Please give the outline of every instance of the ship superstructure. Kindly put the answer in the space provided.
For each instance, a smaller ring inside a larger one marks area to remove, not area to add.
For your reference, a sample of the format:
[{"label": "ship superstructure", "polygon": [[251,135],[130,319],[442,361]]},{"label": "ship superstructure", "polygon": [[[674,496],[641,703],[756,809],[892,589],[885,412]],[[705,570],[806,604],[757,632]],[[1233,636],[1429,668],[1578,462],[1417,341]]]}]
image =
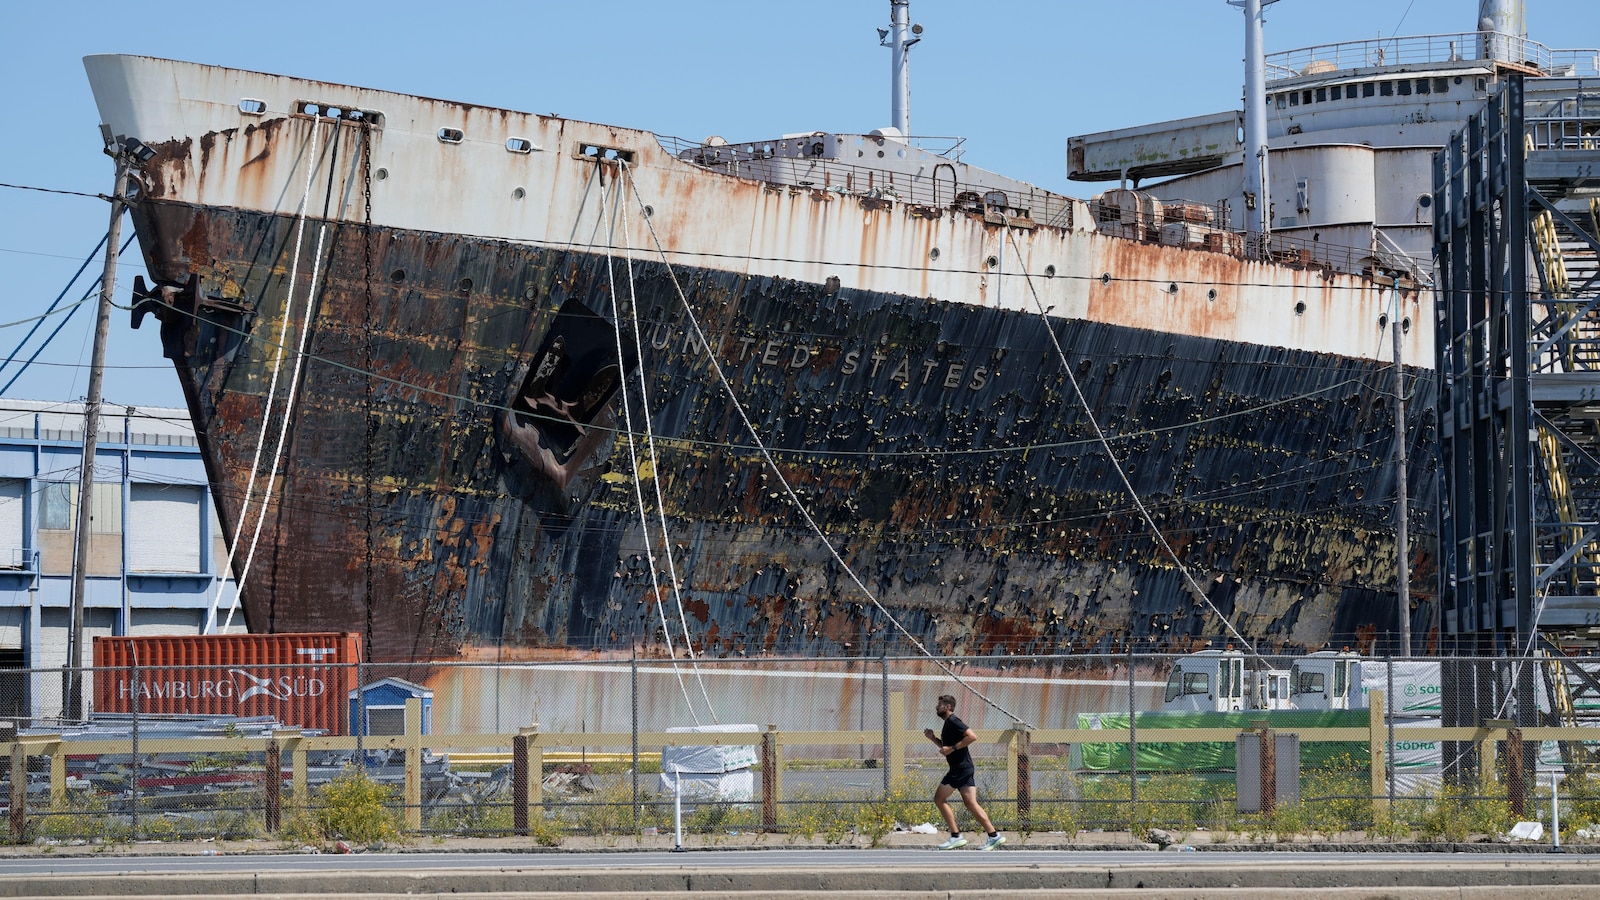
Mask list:
[{"label": "ship superstructure", "polygon": [[[1527,76],[1530,99],[1555,102],[1591,90],[1600,72],[1600,49],[1553,49],[1527,37],[1521,0],[1485,0],[1479,6],[1478,31],[1356,40],[1267,53],[1264,104],[1271,155],[1265,205],[1273,246],[1283,253],[1308,252],[1345,271],[1392,269],[1430,283],[1433,243],[1432,158],[1511,74]],[[1218,211],[1216,228],[1242,232],[1247,211],[1256,203],[1243,188],[1243,112],[1230,111],[1070,138],[1067,170],[1074,181],[1120,181],[1123,187],[1161,178],[1142,188],[1159,201],[1193,201]],[[1203,230],[1167,239],[1203,241]]]}]

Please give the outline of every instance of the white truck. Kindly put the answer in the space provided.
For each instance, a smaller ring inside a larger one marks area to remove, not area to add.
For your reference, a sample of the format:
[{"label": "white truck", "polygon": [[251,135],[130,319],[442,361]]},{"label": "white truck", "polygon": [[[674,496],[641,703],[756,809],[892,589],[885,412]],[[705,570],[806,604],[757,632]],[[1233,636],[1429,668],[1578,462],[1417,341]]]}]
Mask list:
[{"label": "white truck", "polygon": [[1437,662],[1364,660],[1353,652],[1318,651],[1295,659],[1286,671],[1232,649],[1198,651],[1175,662],[1163,695],[1163,711],[1320,710],[1367,709],[1369,691],[1390,691],[1390,666],[1393,670],[1393,695],[1389,704],[1396,714],[1408,717],[1440,715],[1440,668]]},{"label": "white truck", "polygon": [[1185,657],[1174,664],[1164,692],[1162,710],[1167,711],[1226,711],[1291,709],[1291,673],[1285,670],[1259,666],[1250,667],[1243,653],[1229,649],[1200,651]]}]

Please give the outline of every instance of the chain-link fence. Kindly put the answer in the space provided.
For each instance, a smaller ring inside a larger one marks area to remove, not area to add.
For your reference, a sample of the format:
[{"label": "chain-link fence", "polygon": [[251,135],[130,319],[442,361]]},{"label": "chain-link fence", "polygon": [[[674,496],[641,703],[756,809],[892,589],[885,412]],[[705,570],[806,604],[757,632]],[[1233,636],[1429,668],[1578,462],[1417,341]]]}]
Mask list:
[{"label": "chain-link fence", "polygon": [[502,663],[239,665],[82,670],[84,715],[68,717],[75,672],[12,669],[0,676],[0,707],[14,712],[0,738],[12,840],[283,836],[310,841],[425,834],[526,835],[549,842],[570,835],[766,831],[818,839],[880,838],[896,829],[940,822],[930,799],[947,766],[922,729],[938,730],[937,697],[955,695],[957,716],[974,729],[978,796],[999,828],[1021,832],[1125,831],[1138,840],[1154,832],[1447,838],[1498,834],[1524,818],[1553,826],[1551,796],[1561,796],[1561,828],[1570,837],[1600,821],[1600,784],[1591,759],[1600,742],[1600,663],[1568,658],[1373,659],[1329,652],[1276,660],[1212,650],[1185,656],[663,660],[658,658]]}]

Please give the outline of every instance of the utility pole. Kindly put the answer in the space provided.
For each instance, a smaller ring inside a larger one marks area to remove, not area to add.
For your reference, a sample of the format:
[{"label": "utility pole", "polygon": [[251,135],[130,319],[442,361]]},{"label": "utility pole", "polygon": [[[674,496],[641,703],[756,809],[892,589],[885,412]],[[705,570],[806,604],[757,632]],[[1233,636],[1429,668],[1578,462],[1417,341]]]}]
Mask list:
[{"label": "utility pole", "polygon": [[1395,449],[1394,458],[1396,486],[1396,573],[1398,614],[1401,643],[1401,655],[1408,656],[1412,654],[1409,589],[1408,486],[1407,451],[1404,375],[1402,363],[1402,316],[1398,276],[1392,274],[1388,281],[1394,305],[1390,323],[1393,342],[1395,411]]},{"label": "utility pole", "polygon": [[80,474],[73,570],[68,662],[67,718],[81,721],[84,717],[83,688],[85,595],[90,536],[95,459],[100,418],[104,361],[112,305],[122,218],[127,205],[126,186],[132,162],[129,150],[123,143],[113,142],[106,150],[116,159],[116,182],[110,199],[111,212],[86,402],[82,461]]}]

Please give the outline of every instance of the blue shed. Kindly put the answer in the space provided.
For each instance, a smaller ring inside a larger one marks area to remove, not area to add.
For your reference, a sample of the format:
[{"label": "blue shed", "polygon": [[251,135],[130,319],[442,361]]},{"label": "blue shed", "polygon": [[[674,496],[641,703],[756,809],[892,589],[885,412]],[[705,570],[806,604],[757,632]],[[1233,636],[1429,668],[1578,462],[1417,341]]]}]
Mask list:
[{"label": "blue shed", "polygon": [[[349,693],[349,720],[352,724],[352,734],[385,736],[405,734],[405,707],[408,700],[416,698],[421,700],[421,734],[431,734],[433,697],[433,690],[400,678],[390,677],[366,685]],[[363,704],[365,711],[365,722],[360,718]]]}]

